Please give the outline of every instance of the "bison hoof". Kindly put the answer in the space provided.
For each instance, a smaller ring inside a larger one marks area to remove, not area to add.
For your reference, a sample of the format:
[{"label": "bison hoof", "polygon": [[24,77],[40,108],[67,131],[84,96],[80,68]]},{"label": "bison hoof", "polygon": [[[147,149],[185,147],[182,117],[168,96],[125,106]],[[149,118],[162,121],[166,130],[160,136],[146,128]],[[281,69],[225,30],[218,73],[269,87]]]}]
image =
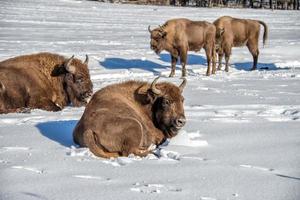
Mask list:
[{"label": "bison hoof", "polygon": [[170,77],[174,77],[175,73],[173,72],[171,72],[169,76]]},{"label": "bison hoof", "polygon": [[251,68],[251,71],[253,71],[257,69],[258,68],[255,67]]},{"label": "bison hoof", "polygon": [[210,73],[206,73],[206,76],[210,76]]},{"label": "bison hoof", "polygon": [[225,69],[226,72],[229,72],[229,69]]}]

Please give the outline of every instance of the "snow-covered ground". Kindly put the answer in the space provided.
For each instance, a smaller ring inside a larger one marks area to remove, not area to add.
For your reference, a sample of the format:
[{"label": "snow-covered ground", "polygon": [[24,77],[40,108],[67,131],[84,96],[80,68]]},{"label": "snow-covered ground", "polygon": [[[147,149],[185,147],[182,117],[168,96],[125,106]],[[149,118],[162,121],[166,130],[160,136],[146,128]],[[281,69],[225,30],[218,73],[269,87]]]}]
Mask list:
[{"label": "snow-covered ground", "polygon": [[[152,81],[156,75],[167,75],[170,71],[169,55],[164,51],[159,57],[149,49],[149,36],[147,25],[154,27],[171,18],[184,17],[196,20],[206,20],[211,22],[223,15],[264,20],[269,26],[269,39],[265,48],[260,47],[259,70],[250,72],[252,58],[246,47],[233,49],[230,72],[221,71],[210,77],[204,76],[206,68],[204,50],[197,54],[190,53],[188,64],[188,84],[184,92],[187,123],[179,135],[155,152],[160,158],[153,155],[146,158],[131,157],[106,160],[93,157],[88,150],[75,147],[72,138],[72,131],[85,108],[67,108],[57,113],[35,110],[28,114],[14,114],[0,115],[0,199],[18,199],[22,200],[33,199],[114,199],[139,199],[239,200],[300,200],[300,13],[296,11],[281,11],[237,9],[210,9],[104,4],[91,1],[51,0],[0,0],[0,61],[17,55],[43,51],[57,52],[67,56],[74,54],[83,60],[86,53],[90,56],[90,69],[95,91],[109,84],[131,79]],[[176,77],[165,80],[180,84],[180,65],[178,65]]]}]

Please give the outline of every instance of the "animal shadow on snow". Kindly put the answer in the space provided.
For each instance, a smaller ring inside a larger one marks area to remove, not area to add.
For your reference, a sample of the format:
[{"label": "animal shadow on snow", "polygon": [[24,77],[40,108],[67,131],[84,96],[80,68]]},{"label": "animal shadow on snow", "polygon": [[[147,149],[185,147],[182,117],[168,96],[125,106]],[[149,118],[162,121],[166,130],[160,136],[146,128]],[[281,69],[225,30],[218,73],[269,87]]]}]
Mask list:
[{"label": "animal shadow on snow", "polygon": [[[187,61],[187,65],[207,65],[207,62],[206,57],[199,55],[192,54],[188,54]],[[160,60],[165,61],[163,62],[171,63],[171,56],[168,54],[160,54]],[[180,60],[179,58],[177,64],[180,64]]]},{"label": "animal shadow on snow", "polygon": [[[146,70],[155,74],[155,75],[159,75],[161,69],[170,69],[171,63],[171,57],[169,54],[163,53],[165,54],[160,54],[160,60],[166,63],[165,65],[162,65],[158,63],[149,60],[135,59],[114,58],[107,58],[103,61],[100,61],[99,64],[107,69],[141,69]],[[206,65],[206,59],[203,57],[199,55],[194,55],[190,54],[192,55],[188,55],[188,65]],[[177,70],[181,69],[181,67],[176,67]],[[179,58],[177,64],[180,64]]]},{"label": "animal shadow on snow", "polygon": [[[288,67],[281,68],[275,67],[277,66],[273,63],[259,63],[258,61],[257,66],[257,70],[286,70],[290,68]],[[238,70],[251,71],[253,63],[254,62],[245,62],[243,63],[233,63],[231,64],[235,67],[234,68]],[[223,63],[222,69],[226,68],[225,67],[225,64]]]},{"label": "animal shadow on snow", "polygon": [[73,131],[78,121],[79,120],[69,120],[67,121],[53,121],[40,123],[36,125],[42,135],[64,146],[69,147],[76,144],[73,141]]}]

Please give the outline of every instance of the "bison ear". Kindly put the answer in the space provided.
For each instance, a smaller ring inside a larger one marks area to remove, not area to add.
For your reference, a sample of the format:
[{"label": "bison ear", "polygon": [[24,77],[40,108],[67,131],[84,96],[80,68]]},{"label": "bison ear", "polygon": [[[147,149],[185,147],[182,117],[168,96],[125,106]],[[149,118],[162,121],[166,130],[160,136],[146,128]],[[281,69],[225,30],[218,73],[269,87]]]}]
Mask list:
[{"label": "bison ear", "polygon": [[55,66],[52,72],[51,71],[51,76],[56,77],[54,76],[58,76],[62,74],[66,74],[67,72],[65,68],[66,67],[59,66]]},{"label": "bison ear", "polygon": [[64,67],[66,70],[68,72],[72,74],[75,74],[76,70],[76,68],[72,65],[71,64],[71,63],[74,58],[74,54],[73,56],[64,62]]},{"label": "bison ear", "polygon": [[147,94],[147,102],[153,104],[158,96],[158,95],[154,93],[151,89],[148,89]]}]

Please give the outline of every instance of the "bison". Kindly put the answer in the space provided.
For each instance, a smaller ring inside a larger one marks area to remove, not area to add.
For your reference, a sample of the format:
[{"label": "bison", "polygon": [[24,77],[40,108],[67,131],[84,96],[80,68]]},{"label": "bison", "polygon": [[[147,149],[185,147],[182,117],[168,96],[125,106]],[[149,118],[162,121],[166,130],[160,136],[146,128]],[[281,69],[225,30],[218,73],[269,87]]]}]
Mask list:
[{"label": "bison", "polygon": [[88,56],[86,56],[86,60],[83,62],[73,56],[69,59],[57,54],[47,53],[39,53],[37,54],[26,55],[13,58],[0,62],[0,113],[19,112],[31,109],[43,109],[49,111],[59,111],[69,104],[77,107],[85,105],[92,94],[92,81],[91,83],[88,67]]},{"label": "bison", "polygon": [[265,45],[268,33],[268,27],[263,21],[247,19],[242,19],[234,18],[227,16],[223,16],[212,23],[216,26],[216,51],[217,49],[219,59],[218,70],[220,70],[222,66],[222,60],[224,52],[225,54],[225,58],[226,64],[225,71],[228,72],[230,67],[228,65],[232,47],[236,47],[247,46],[249,50],[253,57],[253,65],[252,70],[255,70],[257,67],[257,63],[259,52],[258,46],[258,42],[260,31],[260,24],[264,26],[263,43]]},{"label": "bison", "polygon": [[168,21],[163,25],[151,30],[149,25],[148,30],[151,35],[151,40],[150,42],[151,48],[157,54],[164,50],[168,51],[171,56],[171,72],[169,76],[171,77],[175,75],[175,67],[179,56],[181,61],[182,69],[182,77],[186,77],[186,71],[187,55],[188,51],[200,51],[202,47],[205,49],[207,60],[207,66],[208,64],[206,75],[209,76],[211,72],[211,64],[213,63],[212,73],[214,74],[216,70],[215,63],[215,36],[216,30],[214,25],[208,22],[204,21],[192,21],[188,19],[180,18],[182,19],[173,19]]},{"label": "bison", "polygon": [[174,137],[185,124],[186,120],[184,113],[183,103],[184,99],[182,95],[183,90],[186,84],[185,78],[179,87],[173,84],[165,82],[157,83],[158,77],[150,84],[146,82],[134,81],[128,81],[123,83],[115,84],[103,88],[94,94],[91,100],[87,105],[83,114],[76,126],[73,132],[73,141],[83,147],[88,147],[93,154],[97,156],[106,158],[122,156],[126,156],[133,154],[140,156],[145,156],[151,152],[153,146],[161,144],[165,139]]}]

